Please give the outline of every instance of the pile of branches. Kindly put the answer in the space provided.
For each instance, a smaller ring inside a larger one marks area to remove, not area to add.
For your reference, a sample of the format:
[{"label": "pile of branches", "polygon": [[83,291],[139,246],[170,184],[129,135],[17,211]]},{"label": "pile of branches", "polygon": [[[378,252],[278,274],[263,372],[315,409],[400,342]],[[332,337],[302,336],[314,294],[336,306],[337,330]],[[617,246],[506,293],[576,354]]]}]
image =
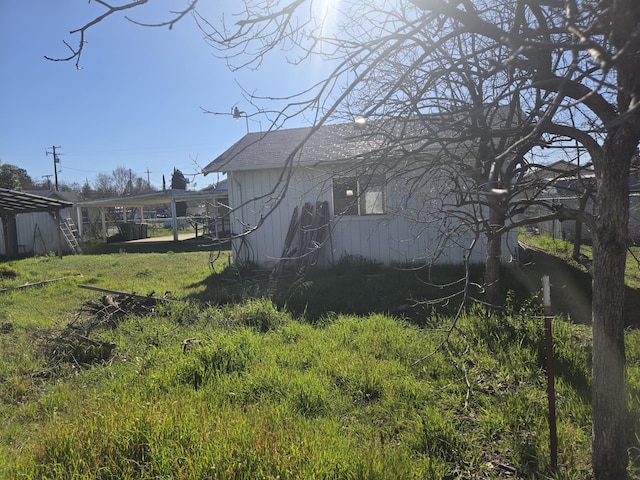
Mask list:
[{"label": "pile of branches", "polygon": [[139,316],[152,314],[159,302],[169,301],[168,292],[161,297],[157,297],[152,293],[145,296],[132,293],[120,292],[79,285],[80,287],[100,291],[104,293],[99,300],[90,300],[84,303],[74,321],[70,323],[62,330],[41,332],[40,339],[49,367],[45,370],[34,373],[35,377],[47,377],[55,373],[62,364],[71,364],[74,368],[92,364],[108,362],[112,357],[116,347],[115,343],[92,337],[90,333],[99,328],[115,328],[121,320],[129,316]]},{"label": "pile of branches", "polygon": [[116,345],[112,342],[90,337],[85,335],[73,325],[69,324],[63,331],[50,331],[39,334],[44,354],[47,360],[48,368],[31,374],[35,377],[49,377],[56,373],[62,364],[70,364],[74,368],[79,368],[88,365],[106,362],[112,358]]},{"label": "pile of branches", "polygon": [[103,295],[98,301],[91,300],[84,303],[79,313],[89,317],[83,322],[85,327],[90,331],[97,327],[108,327],[115,328],[122,319],[131,316],[141,316],[154,313],[156,305],[160,302],[168,300],[168,291],[164,296],[160,297],[154,296],[153,292],[146,296],[138,295],[134,293],[114,292]]}]

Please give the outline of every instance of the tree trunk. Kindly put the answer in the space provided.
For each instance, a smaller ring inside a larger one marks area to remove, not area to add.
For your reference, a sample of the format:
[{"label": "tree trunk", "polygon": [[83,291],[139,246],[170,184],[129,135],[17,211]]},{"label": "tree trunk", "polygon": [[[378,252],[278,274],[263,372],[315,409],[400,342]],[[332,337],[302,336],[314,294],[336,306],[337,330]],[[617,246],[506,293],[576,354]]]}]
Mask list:
[{"label": "tree trunk", "polygon": [[[575,221],[574,236],[574,243],[573,247],[572,258],[577,259],[580,257],[580,251],[582,244],[582,229],[583,225],[582,220],[578,219]],[[578,208],[581,213],[584,213],[588,200],[591,195],[591,189],[587,186],[580,199]]]},{"label": "tree trunk", "polygon": [[[581,254],[583,222],[579,219],[576,219],[575,223],[573,248],[572,257],[574,260],[587,268],[591,271],[591,262]],[[581,213],[584,213],[589,199],[592,195],[592,185],[587,185],[580,199],[578,208]]]},{"label": "tree trunk", "polygon": [[593,425],[592,448],[592,462],[595,478],[599,480],[625,479],[628,460],[625,421],[626,413],[624,323],[624,279],[628,229],[629,200],[628,196],[630,165],[640,140],[640,112],[632,107],[640,95],[640,81],[637,74],[640,68],[640,40],[637,36],[637,26],[640,21],[640,6],[636,0],[614,0],[611,14],[611,40],[621,56],[616,61],[616,73],[618,88],[617,108],[620,115],[617,126],[610,125],[603,147],[603,161],[594,162],[597,183],[596,212],[596,226],[594,234],[592,298],[593,358],[592,408]]},{"label": "tree trunk", "polygon": [[487,251],[485,263],[484,281],[485,289],[485,301],[487,305],[487,311],[489,314],[493,312],[501,305],[500,284],[500,273],[502,253],[502,236],[492,234],[496,229],[504,226],[505,220],[502,203],[499,198],[489,198],[490,212],[489,216],[490,222],[490,228],[487,234]]},{"label": "tree trunk", "polygon": [[606,142],[603,162],[596,171],[598,181],[596,221],[593,250],[593,293],[592,306],[593,356],[592,415],[593,419],[592,458],[594,474],[597,479],[624,479],[628,460],[625,427],[626,408],[625,389],[624,306],[624,283],[627,240],[628,214],[629,209],[628,188],[630,159],[633,151],[620,142],[615,143],[615,137]]}]

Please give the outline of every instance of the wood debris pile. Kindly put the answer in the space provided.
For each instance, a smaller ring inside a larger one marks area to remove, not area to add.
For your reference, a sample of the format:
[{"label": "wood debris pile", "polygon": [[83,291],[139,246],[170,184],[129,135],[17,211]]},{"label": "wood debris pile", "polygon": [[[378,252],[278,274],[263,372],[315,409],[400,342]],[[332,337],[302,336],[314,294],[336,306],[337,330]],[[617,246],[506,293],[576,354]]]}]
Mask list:
[{"label": "wood debris pile", "polygon": [[100,328],[115,328],[121,320],[129,316],[139,316],[152,314],[159,302],[168,301],[167,294],[161,297],[156,297],[152,293],[145,296],[132,293],[120,292],[79,285],[82,288],[107,292],[97,300],[88,300],[81,308],[75,320],[67,325],[63,330],[41,332],[39,337],[50,368],[33,374],[37,377],[47,377],[55,373],[61,364],[66,363],[76,367],[109,361],[114,353],[117,344],[90,336],[93,331]]},{"label": "wood debris pile", "polygon": [[122,319],[131,316],[141,316],[154,313],[156,305],[160,301],[167,300],[166,295],[163,297],[155,297],[152,293],[146,296],[131,294],[121,293],[116,295],[112,294],[105,294],[97,301],[92,300],[85,302],[80,312],[90,316],[85,322],[90,329],[101,326],[115,328]]},{"label": "wood debris pile", "polygon": [[41,334],[41,338],[42,346],[50,368],[31,374],[35,377],[46,377],[50,376],[56,372],[60,365],[65,363],[70,364],[74,367],[79,367],[92,364],[101,363],[107,361],[112,357],[116,344],[103,340],[89,337],[85,335],[73,325],[69,325],[63,330],[58,332],[52,331]]}]

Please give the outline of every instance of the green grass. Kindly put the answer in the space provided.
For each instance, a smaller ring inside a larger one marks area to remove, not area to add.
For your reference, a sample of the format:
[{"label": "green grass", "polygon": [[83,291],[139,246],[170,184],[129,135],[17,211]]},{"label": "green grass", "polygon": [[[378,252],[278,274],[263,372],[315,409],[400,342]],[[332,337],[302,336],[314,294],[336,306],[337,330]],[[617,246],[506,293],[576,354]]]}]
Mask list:
[{"label": "green grass", "polygon": [[[386,268],[358,257],[345,257],[329,269],[313,271],[303,277],[283,277],[274,282],[269,279],[268,272],[240,271],[233,267],[227,268],[219,275],[209,277],[203,280],[202,300],[223,303],[239,303],[251,297],[270,297],[280,309],[285,309],[312,322],[316,322],[328,313],[367,315],[373,313],[389,313],[403,316],[422,326],[438,321],[439,316],[455,314],[462,299],[464,268],[447,265],[428,268],[418,268],[414,265],[396,265]],[[473,278],[481,284],[482,269],[476,265],[471,268]],[[472,285],[470,293],[479,296],[480,289]],[[435,302],[424,302],[428,298]],[[241,284],[238,279],[246,279]]]},{"label": "green grass", "polygon": [[[508,307],[502,317],[489,320],[473,309],[462,317],[446,343],[450,318],[422,309],[429,319],[399,318],[383,313],[366,313],[366,295],[352,306],[362,314],[336,313],[338,301],[329,297],[326,313],[315,312],[311,322],[301,306],[287,310],[283,297],[291,298],[291,286],[247,283],[243,290],[214,295],[216,288],[230,289],[223,280],[230,272],[212,276],[208,252],[142,254],[129,253],[25,259],[3,264],[0,289],[61,277],[65,278],[39,286],[0,292],[0,478],[103,479],[211,478],[282,479],[317,478],[389,479],[422,478],[512,478],[514,469],[522,479],[550,475],[542,324],[536,308]],[[559,319],[554,322],[560,459],[558,479],[589,478],[590,436],[590,328]],[[142,294],[170,291],[177,301],[160,304],[153,313],[122,318],[116,326],[94,329],[91,336],[116,345],[110,358],[90,362],[52,356],[47,339],[70,323],[86,321],[78,312],[85,301],[100,299],[100,293],[78,288],[79,283]],[[636,474],[640,460],[640,334],[627,331],[630,473]],[[367,271],[362,279],[348,267],[341,273],[355,283],[354,291],[388,276],[391,283],[416,281],[412,272],[402,281],[400,269]],[[305,292],[323,298],[330,295],[336,272],[330,277],[315,276]],[[392,303],[419,294],[419,290],[394,295]],[[225,253],[214,266],[219,273],[228,265]],[[341,299],[347,292],[333,290]]]}]

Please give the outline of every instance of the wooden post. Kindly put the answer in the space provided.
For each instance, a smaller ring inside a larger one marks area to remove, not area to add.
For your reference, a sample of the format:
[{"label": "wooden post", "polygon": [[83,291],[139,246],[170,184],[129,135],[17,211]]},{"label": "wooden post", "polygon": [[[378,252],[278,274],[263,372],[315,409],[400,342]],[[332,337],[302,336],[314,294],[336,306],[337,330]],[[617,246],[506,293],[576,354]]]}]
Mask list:
[{"label": "wooden post", "polygon": [[552,471],[557,471],[557,455],[558,447],[556,417],[555,391],[554,380],[554,367],[553,348],[552,325],[552,320],[549,276],[545,275],[542,279],[543,287],[543,299],[544,311],[545,333],[546,355],[547,385],[548,403],[549,416],[548,414],[550,440],[550,453],[551,467]]},{"label": "wooden post", "polygon": [[58,258],[62,259],[63,255],[62,247],[62,243],[61,218],[59,209],[54,209],[54,216],[56,224],[56,232],[57,250]]},{"label": "wooden post", "polygon": [[11,257],[10,245],[9,232],[8,233],[9,227],[9,216],[2,216],[3,238],[5,249],[5,255],[6,259],[10,259]]},{"label": "wooden post", "polygon": [[108,237],[108,231],[106,221],[105,207],[99,207],[99,209],[101,217],[101,221],[103,237],[103,240],[106,244]]},{"label": "wooden post", "polygon": [[170,202],[171,208],[172,223],[173,231],[173,241],[177,241],[179,240],[178,233],[178,223],[177,212],[176,201],[172,192],[171,197],[171,204]]}]

